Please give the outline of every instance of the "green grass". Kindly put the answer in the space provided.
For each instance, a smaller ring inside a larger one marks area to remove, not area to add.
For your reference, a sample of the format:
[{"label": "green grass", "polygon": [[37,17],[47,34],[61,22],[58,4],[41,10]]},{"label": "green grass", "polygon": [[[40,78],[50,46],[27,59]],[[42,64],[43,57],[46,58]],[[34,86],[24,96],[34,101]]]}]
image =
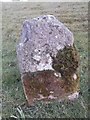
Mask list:
[{"label": "green grass", "polygon": [[[87,3],[55,3],[57,4],[49,3],[3,3],[3,7],[2,11],[3,17],[2,16],[3,21],[2,26],[3,45],[2,52],[2,73],[3,71],[2,78],[2,98],[3,102],[2,111],[2,116],[5,118],[12,116],[18,118],[18,120],[21,118],[23,119],[28,118],[87,118],[88,116],[87,112],[88,112],[87,106],[88,104],[88,97],[87,99],[88,93],[88,46],[88,42],[87,25],[88,27],[87,21],[88,7]],[[16,46],[19,40],[20,36],[22,22],[26,19],[32,18],[43,14],[52,14],[54,15],[62,22],[74,33],[75,43],[80,55],[80,69],[79,67],[80,73],[80,90],[83,94],[75,101],[70,103],[65,101],[61,103],[59,103],[56,101],[46,105],[42,102],[36,102],[34,106],[28,107],[24,104],[26,101],[23,91],[20,75],[18,68],[16,54]]]}]

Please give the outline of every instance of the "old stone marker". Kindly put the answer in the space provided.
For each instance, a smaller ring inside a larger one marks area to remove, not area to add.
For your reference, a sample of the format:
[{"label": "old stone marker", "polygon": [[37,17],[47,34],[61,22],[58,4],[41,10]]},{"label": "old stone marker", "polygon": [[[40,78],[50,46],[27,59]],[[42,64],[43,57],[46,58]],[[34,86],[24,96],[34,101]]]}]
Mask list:
[{"label": "old stone marker", "polygon": [[78,54],[76,49],[74,45],[74,38],[72,33],[64,24],[57,20],[54,16],[50,15],[44,15],[30,20],[26,20],[23,24],[22,32],[20,41],[17,47],[17,56],[21,75],[21,79],[23,84],[24,92],[29,105],[33,104],[34,102],[38,100],[42,100],[46,102],[50,102],[54,100],[56,100],[60,101],[64,99],[68,99],[73,100],[73,99],[78,97],[79,85],[79,76],[77,71],[78,65]]}]

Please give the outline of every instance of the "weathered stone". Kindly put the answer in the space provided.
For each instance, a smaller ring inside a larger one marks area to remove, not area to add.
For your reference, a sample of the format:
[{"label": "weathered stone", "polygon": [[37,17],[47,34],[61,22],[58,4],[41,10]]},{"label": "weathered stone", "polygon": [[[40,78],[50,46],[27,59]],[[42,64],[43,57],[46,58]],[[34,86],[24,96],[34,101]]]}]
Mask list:
[{"label": "weathered stone", "polygon": [[[74,40],[72,32],[63,24],[57,20],[54,16],[50,15],[45,15],[33,19],[31,20],[26,20],[23,24],[21,39],[17,47],[17,55],[19,63],[19,66],[25,94],[29,104],[31,104],[36,100],[41,100],[50,101],[55,99],[60,100],[68,95],[68,99],[73,98],[78,94],[79,83],[79,79],[77,71],[78,65],[78,56],[77,51],[74,45]],[[70,94],[74,94],[73,93],[75,94],[70,96]]]}]

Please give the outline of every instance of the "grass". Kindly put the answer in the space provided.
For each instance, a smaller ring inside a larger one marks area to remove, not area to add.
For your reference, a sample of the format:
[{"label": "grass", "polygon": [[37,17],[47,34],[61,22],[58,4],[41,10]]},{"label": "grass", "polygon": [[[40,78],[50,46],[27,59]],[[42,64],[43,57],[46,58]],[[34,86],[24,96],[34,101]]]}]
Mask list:
[{"label": "grass", "polygon": [[[88,11],[88,4],[86,3],[3,3],[2,6],[2,22],[2,35],[3,39],[2,44],[2,73],[3,71],[2,78],[2,117],[5,118],[11,117],[12,118],[16,118],[19,120],[21,117],[22,119],[29,118],[87,118],[88,116],[88,107],[87,109],[88,101],[88,97],[87,99],[88,93],[88,42],[88,36],[87,29],[88,25],[87,21]],[[52,14],[54,15],[62,22],[74,33],[75,43],[79,53],[80,57],[80,69],[79,67],[80,73],[80,90],[82,93],[79,98],[75,101],[70,103],[65,101],[61,103],[59,103],[56,101],[46,105],[41,101],[42,102],[36,102],[34,106],[28,107],[24,104],[26,101],[23,91],[20,75],[18,68],[16,56],[16,46],[18,42],[20,37],[21,27],[24,20],[27,19],[35,17],[44,14]]]}]

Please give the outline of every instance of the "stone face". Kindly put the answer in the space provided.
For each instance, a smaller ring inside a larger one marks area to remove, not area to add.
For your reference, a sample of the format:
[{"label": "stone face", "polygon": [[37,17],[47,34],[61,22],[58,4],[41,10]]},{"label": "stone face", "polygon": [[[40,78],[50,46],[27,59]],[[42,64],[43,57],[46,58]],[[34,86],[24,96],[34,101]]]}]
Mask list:
[{"label": "stone face", "polygon": [[20,41],[17,47],[17,54],[18,60],[21,76],[22,81],[25,94],[29,104],[31,104],[36,100],[40,100],[51,101],[56,99],[60,101],[60,99],[65,98],[63,97],[67,96],[68,99],[72,98],[71,99],[75,98],[75,95],[71,94],[77,93],[79,86],[79,77],[77,72],[78,64],[78,56],[77,51],[74,45],[74,38],[72,33],[64,24],[57,20],[54,16],[50,15],[45,15],[33,19],[31,20],[26,20],[23,24],[23,26]]},{"label": "stone face", "polygon": [[58,50],[62,50],[65,46],[73,46],[73,44],[74,40],[73,35],[69,29],[67,28],[53,16],[51,15],[44,15],[46,16],[41,16],[37,18],[35,18],[29,21],[30,20],[26,20],[23,24],[23,26],[22,33],[20,43],[19,43],[17,51],[19,60],[19,65],[21,73],[28,72],[33,72],[45,70],[53,70],[52,65],[52,60],[51,55],[55,57],[58,51]]}]

